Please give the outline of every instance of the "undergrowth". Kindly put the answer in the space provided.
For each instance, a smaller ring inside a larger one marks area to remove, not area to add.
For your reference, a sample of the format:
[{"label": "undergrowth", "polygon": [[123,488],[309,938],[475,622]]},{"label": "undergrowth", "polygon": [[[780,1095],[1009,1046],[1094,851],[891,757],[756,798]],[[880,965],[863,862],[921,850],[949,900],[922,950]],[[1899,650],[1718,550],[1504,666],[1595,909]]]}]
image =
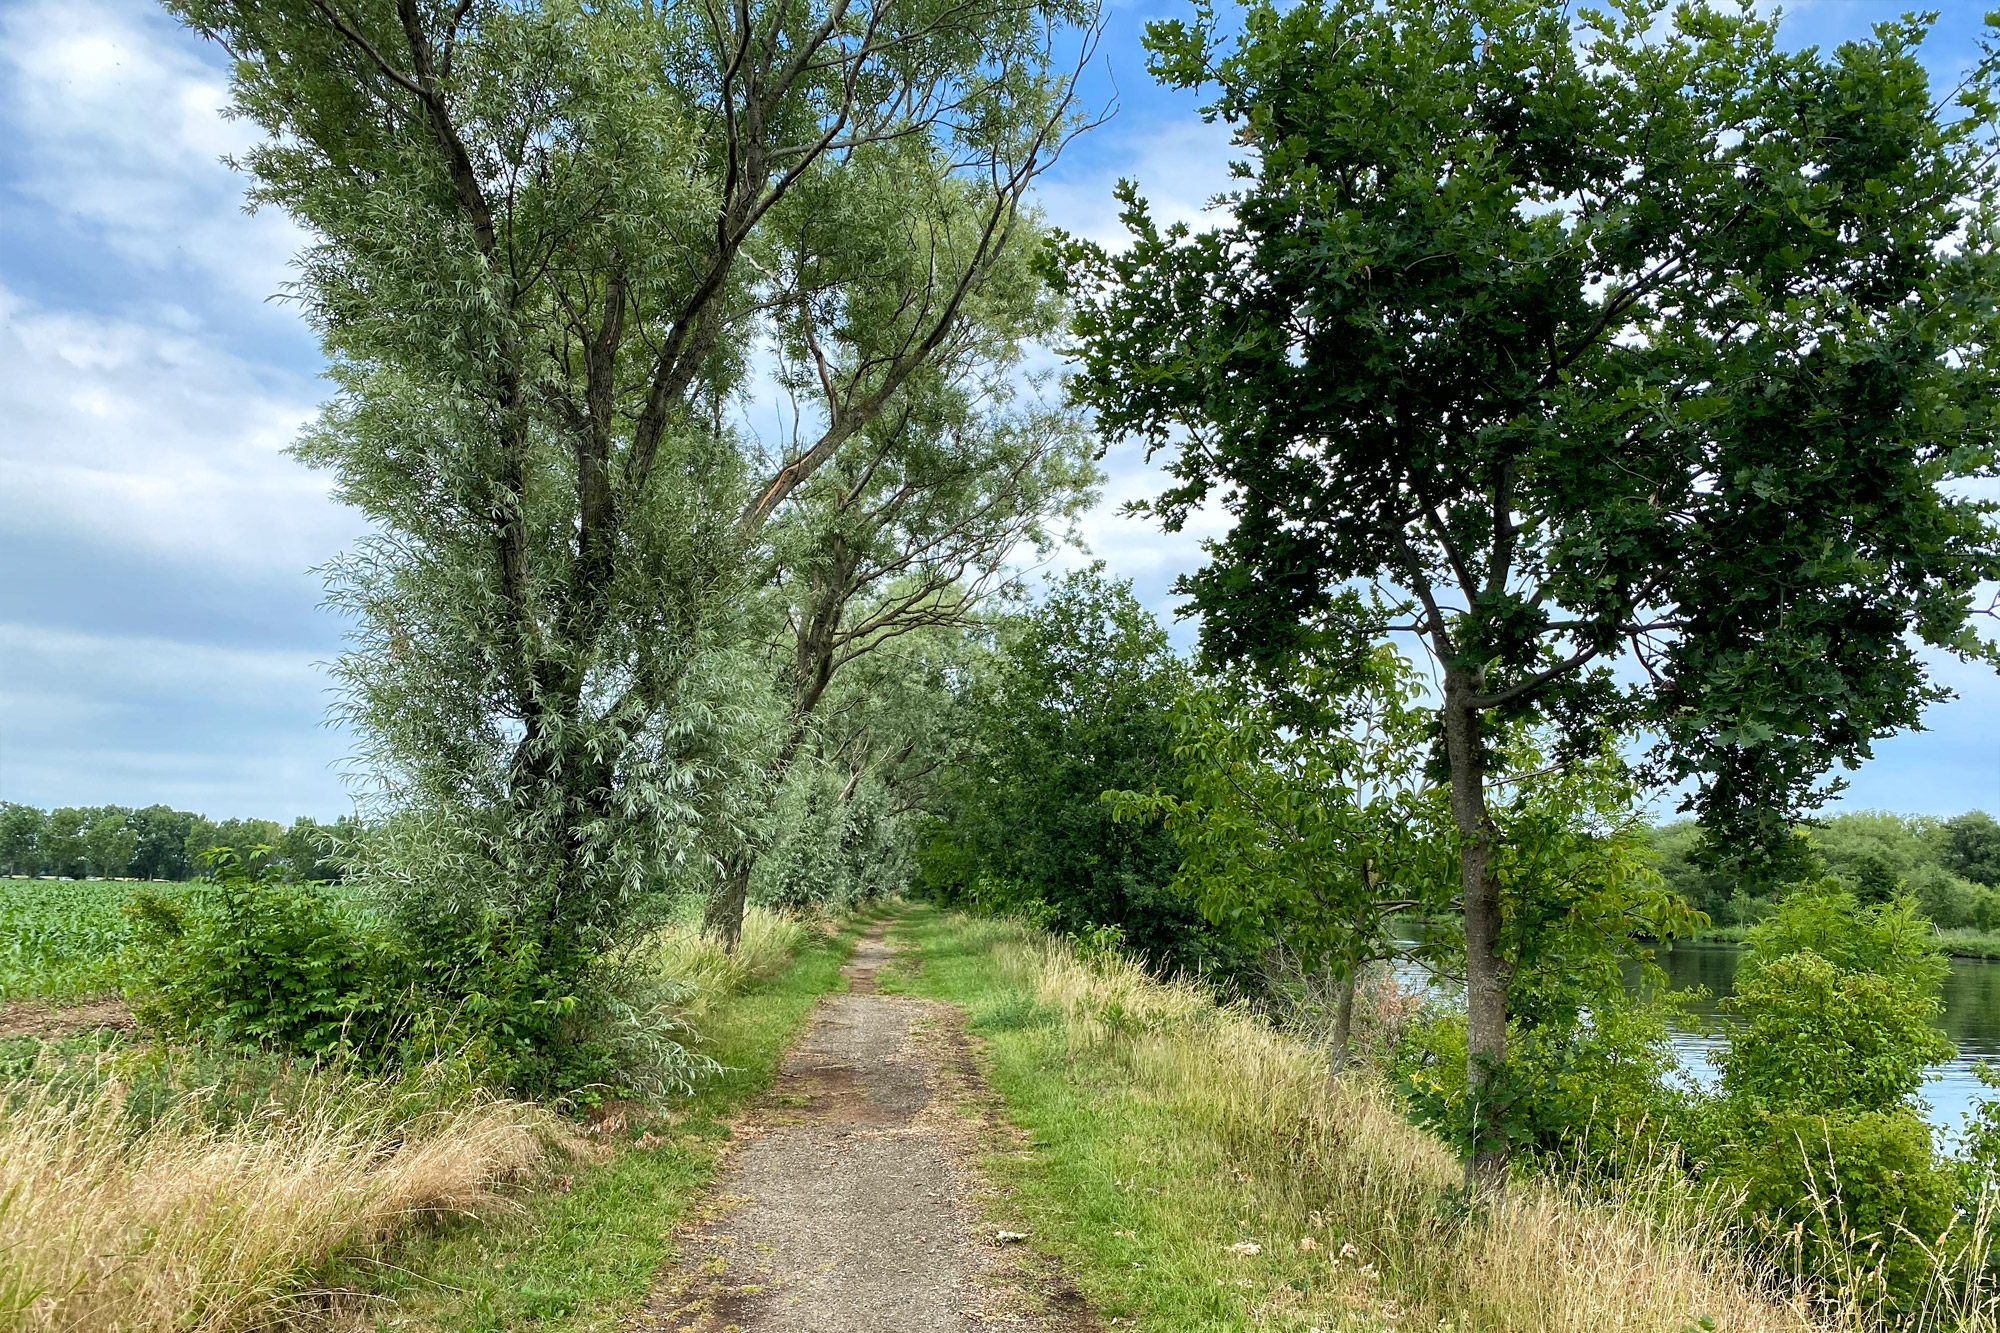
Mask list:
[{"label": "undergrowth", "polygon": [[475,1064],[452,1052],[381,1078],[254,1049],[150,1044],[110,1034],[0,1046],[0,1333],[236,1333],[328,1318],[456,1330],[588,1326],[634,1307],[671,1253],[671,1223],[707,1183],[733,1110],[763,1086],[817,995],[834,986],[854,930],[752,910],[741,949],[725,957],[688,921],[661,929],[628,962],[683,995],[687,1031],[714,1071],[691,1093],[654,1106],[628,1102],[600,1108],[587,1123],[479,1088]]},{"label": "undergrowth", "polygon": [[[922,962],[894,983],[966,1005],[1009,1115],[1032,1133],[1038,1150],[992,1164],[1012,1192],[1012,1212],[1072,1265],[1106,1317],[1161,1331],[1449,1329],[1453,1333],[1681,1333],[1709,1327],[1750,1332],[1880,1327],[1879,1311],[1862,1301],[1837,1310],[1751,1262],[1722,1209],[1663,1167],[1609,1182],[1543,1176],[1520,1181],[1494,1204],[1468,1207],[1454,1155],[1410,1123],[1378,1077],[1363,1069],[1329,1081],[1323,1052],[1240,1007],[1220,1006],[1200,985],[1159,981],[1116,953],[1089,955],[1017,923],[917,911],[903,925]],[[1989,1317],[1938,1299],[1914,1326],[1988,1330]]]}]

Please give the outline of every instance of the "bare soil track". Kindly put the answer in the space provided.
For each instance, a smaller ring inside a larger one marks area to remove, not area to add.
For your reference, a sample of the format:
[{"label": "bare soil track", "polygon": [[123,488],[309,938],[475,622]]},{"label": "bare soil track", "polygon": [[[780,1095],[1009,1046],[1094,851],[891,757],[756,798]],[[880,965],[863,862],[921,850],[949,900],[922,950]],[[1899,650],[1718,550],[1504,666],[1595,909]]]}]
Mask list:
[{"label": "bare soil track", "polygon": [[0,1001],[0,1040],[32,1035],[50,1041],[100,1029],[128,1029],[134,1026],[133,1016],[124,1001],[112,998],[100,998],[76,1003],[58,1004],[35,1000]]},{"label": "bare soil track", "polygon": [[982,1183],[974,1159],[1006,1132],[994,1116],[953,1006],[876,992],[875,973],[892,956],[880,925],[862,940],[847,968],[851,993],[824,997],[764,1102],[741,1123],[708,1208],[682,1229],[682,1261],[658,1288],[636,1327],[646,1333],[974,1333],[1000,1328],[1075,1333],[1098,1328],[1074,1287],[1045,1260],[979,1222]]}]

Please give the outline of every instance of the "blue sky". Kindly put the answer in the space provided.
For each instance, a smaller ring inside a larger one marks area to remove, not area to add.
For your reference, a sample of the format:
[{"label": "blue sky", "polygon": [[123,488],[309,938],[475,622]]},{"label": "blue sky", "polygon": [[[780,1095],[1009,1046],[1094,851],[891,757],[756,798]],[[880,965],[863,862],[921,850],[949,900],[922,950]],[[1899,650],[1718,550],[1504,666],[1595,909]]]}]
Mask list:
[{"label": "blue sky", "polygon": [[[39,805],[164,802],[214,815],[335,816],[350,806],[341,776],[352,739],[328,725],[325,663],[340,650],[343,623],[321,608],[317,568],[361,534],[360,521],[327,498],[324,480],[282,454],[324,393],[315,343],[294,310],[278,299],[301,235],[281,215],[243,213],[240,181],[218,159],[248,142],[245,129],[222,118],[226,73],[220,58],[142,0],[0,0],[0,799]],[[1146,20],[1185,12],[1161,0],[1115,1],[1087,93],[1118,114],[1075,146],[1045,182],[1039,202],[1054,223],[1109,240],[1117,234],[1111,184],[1132,177],[1166,217],[1193,217],[1226,182],[1226,138],[1196,116],[1196,99],[1152,86],[1138,41]],[[1991,671],[1946,664],[1940,674],[1962,697],[1931,712],[1929,731],[1889,741],[1855,778],[1849,804],[1937,814],[2000,805],[2000,688]],[[1113,452],[1105,502],[1084,526],[1089,546],[1164,616],[1174,575],[1198,562],[1194,533],[1171,539],[1114,512],[1121,501],[1150,493],[1154,475],[1132,456]],[[1904,9],[1892,0],[1818,0],[1789,8],[1788,44],[1834,43]],[[1973,56],[1984,1],[1947,0],[1929,59],[1940,77]]]}]

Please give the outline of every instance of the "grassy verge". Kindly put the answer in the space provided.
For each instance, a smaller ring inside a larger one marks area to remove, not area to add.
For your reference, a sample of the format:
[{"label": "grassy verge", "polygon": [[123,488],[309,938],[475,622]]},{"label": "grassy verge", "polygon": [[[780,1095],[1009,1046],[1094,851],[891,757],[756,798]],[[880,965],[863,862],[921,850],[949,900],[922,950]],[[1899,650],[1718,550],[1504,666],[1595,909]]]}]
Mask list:
[{"label": "grassy verge", "polygon": [[19,1083],[0,1092],[0,1329],[215,1333],[266,1325],[298,1308],[336,1255],[369,1251],[423,1218],[489,1216],[510,1206],[497,1188],[537,1173],[565,1134],[556,1117],[536,1107],[470,1092],[374,1083],[319,1072],[298,1080],[254,1117],[220,1124],[198,1091],[162,1108],[138,1111],[118,1078]]},{"label": "grassy verge", "polygon": [[1319,1053],[1187,986],[1158,984],[1121,960],[1081,960],[1065,946],[1011,923],[969,920],[918,908],[895,931],[915,951],[890,984],[962,1005],[1008,1116],[1032,1135],[1033,1149],[990,1161],[1013,1221],[1065,1262],[1106,1319],[1163,1333],[1390,1329],[1678,1333],[1709,1326],[1746,1331],[1812,1328],[1804,1314],[1759,1292],[1701,1209],[1662,1193],[1619,1203],[1557,1181],[1523,1185],[1488,1213],[1469,1215],[1458,1192],[1458,1166],[1438,1144],[1408,1124],[1376,1083],[1355,1075],[1329,1087]]},{"label": "grassy verge", "polygon": [[232,1333],[319,1318],[329,1304],[383,1327],[582,1330],[617,1323],[647,1293],[656,1269],[671,1256],[671,1226],[706,1184],[729,1131],[725,1119],[765,1085],[817,995],[840,985],[838,971],[864,921],[836,930],[753,910],[738,951],[725,957],[688,920],[661,929],[634,960],[685,989],[687,1017],[725,1073],[667,1109],[606,1108],[585,1123],[479,1090],[463,1062],[447,1056],[394,1081],[366,1080],[267,1053],[158,1045],[118,1032],[0,1041],[0,1333]]},{"label": "grassy verge", "polygon": [[2000,959],[2000,933],[1990,933],[1967,929],[1939,931],[1939,945],[1952,957],[1973,959],[1992,960]]},{"label": "grassy verge", "polygon": [[[1950,957],[1980,960],[2000,960],[2000,932],[1984,932],[1972,929],[1938,930],[1937,937],[1940,946]],[[1699,932],[1693,938],[1694,943],[1742,945],[1751,927],[1740,925],[1712,927]]]},{"label": "grassy verge", "polygon": [[[700,1014],[705,1051],[728,1069],[665,1116],[651,1117],[633,1107],[606,1121],[595,1153],[572,1167],[564,1188],[531,1195],[518,1215],[482,1225],[440,1229],[391,1256],[391,1264],[367,1265],[348,1276],[380,1298],[373,1319],[380,1328],[421,1328],[483,1333],[532,1327],[564,1333],[621,1327],[649,1291],[657,1271],[673,1257],[672,1229],[707,1185],[730,1134],[727,1120],[767,1086],[818,996],[845,986],[839,970],[867,919],[859,919],[832,936],[814,933],[772,974],[758,976],[758,941],[746,935],[748,962],[726,963],[695,944],[668,944],[668,966],[683,975],[697,968],[713,978]],[[733,968],[733,993],[720,990]]]}]

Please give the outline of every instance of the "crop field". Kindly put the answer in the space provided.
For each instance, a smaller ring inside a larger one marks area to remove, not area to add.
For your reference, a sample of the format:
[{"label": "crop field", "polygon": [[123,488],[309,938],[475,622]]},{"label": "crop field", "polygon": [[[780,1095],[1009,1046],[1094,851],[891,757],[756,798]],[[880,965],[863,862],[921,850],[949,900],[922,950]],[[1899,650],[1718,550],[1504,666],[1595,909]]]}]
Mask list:
[{"label": "crop field", "polygon": [[127,939],[129,923],[122,909],[137,884],[113,881],[72,881],[0,878],[0,1000],[23,998],[71,999],[117,988],[117,955]]}]

